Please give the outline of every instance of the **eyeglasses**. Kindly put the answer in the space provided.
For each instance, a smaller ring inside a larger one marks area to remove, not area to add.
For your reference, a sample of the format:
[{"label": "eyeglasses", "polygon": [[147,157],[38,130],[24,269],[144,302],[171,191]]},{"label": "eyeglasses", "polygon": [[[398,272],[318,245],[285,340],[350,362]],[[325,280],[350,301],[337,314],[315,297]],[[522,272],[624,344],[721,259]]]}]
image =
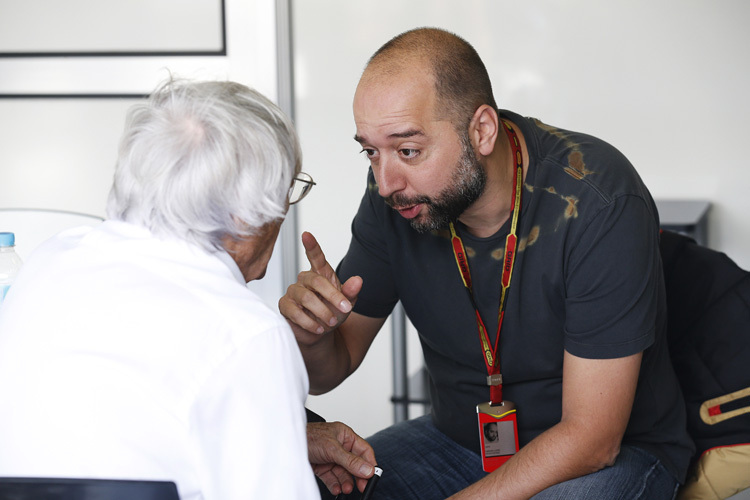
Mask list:
[{"label": "eyeglasses", "polygon": [[289,204],[292,205],[297,203],[305,197],[316,183],[315,183],[310,175],[304,172],[300,172],[293,180],[292,185],[289,190],[288,195]]}]

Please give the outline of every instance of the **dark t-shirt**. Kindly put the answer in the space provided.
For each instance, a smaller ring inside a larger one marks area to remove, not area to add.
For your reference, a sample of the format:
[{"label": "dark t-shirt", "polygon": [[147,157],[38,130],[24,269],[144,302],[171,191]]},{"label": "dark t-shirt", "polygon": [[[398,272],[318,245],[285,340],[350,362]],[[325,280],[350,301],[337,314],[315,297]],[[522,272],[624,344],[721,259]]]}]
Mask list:
[{"label": "dark t-shirt", "polygon": [[[629,161],[612,146],[591,136],[558,129],[504,110],[501,115],[515,123],[526,138],[530,161],[525,181],[518,232],[519,246],[507,303],[499,350],[505,400],[516,403],[521,447],[561,420],[563,351],[579,357],[600,359],[622,357],[645,351],[636,396],[624,442],[655,453],[680,481],[684,480],[693,445],[686,432],[684,402],[668,357],[665,332],[666,313],[662,270],[658,247],[659,228],[657,211],[650,195]],[[353,239],[338,270],[341,281],[358,274],[365,281],[354,310],[369,317],[386,317],[399,299],[418,332],[429,377],[434,425],[461,445],[479,452],[475,405],[490,399],[475,314],[455,261],[447,230],[421,234],[381,200],[371,171],[366,192],[352,226]],[[501,266],[510,221],[490,238],[475,238],[458,222],[456,226],[468,252],[475,299],[493,343],[497,329]]]}]

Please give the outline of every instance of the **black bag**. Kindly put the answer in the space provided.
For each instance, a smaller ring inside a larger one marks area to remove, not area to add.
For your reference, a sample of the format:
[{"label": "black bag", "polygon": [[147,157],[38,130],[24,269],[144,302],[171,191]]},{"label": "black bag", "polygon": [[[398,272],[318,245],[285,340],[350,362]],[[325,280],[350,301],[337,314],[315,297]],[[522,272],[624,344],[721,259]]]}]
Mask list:
[{"label": "black bag", "polygon": [[[683,492],[694,491],[687,496],[681,494],[680,498],[725,498],[750,486],[750,272],[741,269],[725,254],[698,245],[694,240],[674,232],[662,231],[661,251],[664,268],[668,314],[668,335],[671,358],[686,402],[688,431],[697,446],[692,472]],[[709,483],[704,493],[697,493],[695,481]],[[728,486],[724,489],[717,487],[719,483]],[[743,477],[734,477],[737,470]]]}]

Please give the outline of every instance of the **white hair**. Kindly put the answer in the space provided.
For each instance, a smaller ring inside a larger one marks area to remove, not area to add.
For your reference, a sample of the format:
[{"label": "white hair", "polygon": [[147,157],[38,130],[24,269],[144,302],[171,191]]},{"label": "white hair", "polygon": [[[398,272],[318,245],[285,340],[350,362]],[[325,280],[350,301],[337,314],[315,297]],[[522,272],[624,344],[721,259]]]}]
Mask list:
[{"label": "white hair", "polygon": [[133,106],[128,112],[125,128],[121,141],[114,179],[107,206],[107,217],[148,227],[155,235],[173,236],[196,243],[207,249],[221,248],[223,237],[243,238],[252,235],[265,224],[285,218],[287,207],[287,196],[294,176],[301,170],[301,152],[297,136],[290,119],[274,104],[260,93],[238,83],[213,81],[201,82],[170,80],[158,88],[145,102]]}]

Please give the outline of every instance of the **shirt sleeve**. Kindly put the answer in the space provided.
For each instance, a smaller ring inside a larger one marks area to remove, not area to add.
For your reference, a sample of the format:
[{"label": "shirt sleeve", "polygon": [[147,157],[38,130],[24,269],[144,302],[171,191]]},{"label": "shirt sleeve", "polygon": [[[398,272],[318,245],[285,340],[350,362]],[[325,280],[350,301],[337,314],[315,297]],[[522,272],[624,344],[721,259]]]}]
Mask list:
[{"label": "shirt sleeve", "polygon": [[576,356],[602,359],[628,356],[644,350],[654,342],[659,305],[664,293],[658,243],[658,221],[648,208],[647,201],[638,196],[626,195],[615,199],[592,217],[570,254],[566,266],[566,298],[565,349]]},{"label": "shirt sleeve", "polygon": [[221,364],[204,385],[192,411],[191,424],[204,498],[208,500],[228,500],[256,498],[283,498],[316,499],[321,498],[308,459],[304,403],[308,387],[307,377],[301,355],[290,331],[281,327],[261,332],[242,345]]}]

